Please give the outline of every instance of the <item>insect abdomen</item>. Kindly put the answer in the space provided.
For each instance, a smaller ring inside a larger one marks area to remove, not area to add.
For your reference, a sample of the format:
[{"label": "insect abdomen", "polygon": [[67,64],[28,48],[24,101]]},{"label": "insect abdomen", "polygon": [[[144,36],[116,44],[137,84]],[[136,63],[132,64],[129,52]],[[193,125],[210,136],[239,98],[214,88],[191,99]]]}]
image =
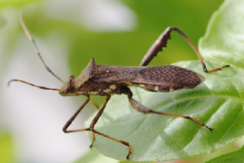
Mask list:
[{"label": "insect abdomen", "polygon": [[150,91],[168,92],[184,88],[193,88],[200,84],[203,80],[204,82],[204,77],[201,75],[195,72],[179,67],[171,65],[165,65],[163,66],[159,66],[147,67],[143,68],[138,72],[138,76],[131,84],[131,85],[140,87]]}]

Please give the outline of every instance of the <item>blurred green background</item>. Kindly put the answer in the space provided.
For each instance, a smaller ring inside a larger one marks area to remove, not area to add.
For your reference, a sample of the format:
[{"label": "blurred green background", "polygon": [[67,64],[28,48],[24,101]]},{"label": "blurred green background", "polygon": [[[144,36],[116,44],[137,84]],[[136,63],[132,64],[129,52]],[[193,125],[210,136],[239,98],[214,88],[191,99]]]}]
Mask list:
[{"label": "blurred green background", "polygon": [[[144,1],[138,0],[125,0],[121,1],[103,0],[83,0],[79,1],[51,0],[1,0],[0,5],[0,80],[1,85],[0,98],[0,136],[0,158],[0,162],[71,162],[76,160],[86,150],[76,152],[76,155],[68,154],[64,154],[66,150],[59,150],[63,152],[53,154],[55,144],[52,144],[44,138],[49,138],[49,133],[44,130],[49,123],[56,123],[55,119],[62,111],[61,106],[49,106],[48,103],[60,103],[60,101],[45,98],[40,102],[35,101],[39,96],[32,95],[28,98],[24,98],[28,93],[28,89],[40,95],[41,91],[25,87],[18,92],[20,85],[15,84],[7,89],[6,84],[9,79],[14,78],[28,79],[33,82],[52,87],[60,87],[60,84],[55,83],[53,77],[48,74],[41,64],[34,51],[30,41],[28,41],[21,27],[18,19],[20,11],[21,12],[28,28],[35,40],[44,58],[49,66],[64,80],[71,73],[77,77],[93,56],[98,64],[137,66],[149,48],[164,29],[169,26],[175,26],[179,28],[197,45],[200,37],[204,35],[209,19],[214,12],[224,0],[207,0],[203,1],[189,0],[182,1],[178,0],[165,1],[159,0]],[[195,54],[185,41],[176,34],[172,34],[171,41],[168,42],[168,48],[164,48],[164,53],[159,55],[152,61],[150,65],[155,65],[170,64],[174,62],[185,60],[193,60],[197,59]],[[33,117],[30,112],[26,113],[21,107],[23,101],[32,102],[34,107],[38,105],[37,115],[45,109],[54,116],[49,119],[41,119],[39,125],[43,127],[44,137],[41,132],[32,131],[32,134],[22,134],[22,132],[28,132],[29,127],[28,123],[33,123],[33,126],[37,126],[34,118],[22,125],[27,127],[23,131],[20,122],[25,121],[27,115]],[[34,145],[30,147],[28,144],[28,136],[32,137],[33,132],[37,132],[36,141],[43,143],[49,142],[44,149],[35,150],[40,147]],[[71,113],[64,113],[63,119],[68,119],[72,113],[80,104],[80,98],[76,98],[76,101],[72,101],[76,108],[65,107],[66,111],[70,109]],[[81,148],[88,150],[88,145],[79,144],[80,137],[77,137],[73,144],[78,143],[79,147],[75,146],[74,150]],[[66,122],[62,120],[62,123],[55,126],[60,135],[64,135],[61,130],[62,125]],[[58,148],[67,148],[60,139]],[[90,115],[89,110],[83,114],[82,118]],[[48,109],[42,104],[44,103],[53,109]],[[42,153],[41,157],[35,157],[34,154],[40,155],[40,150]],[[26,70],[18,71],[22,67],[26,67]],[[26,71],[27,75],[22,75],[22,71]],[[66,135],[65,140],[72,138]],[[20,151],[28,148],[26,152]],[[21,149],[21,144],[26,147]],[[47,96],[48,92],[41,96]],[[48,122],[43,124],[43,120]],[[53,147],[47,149],[49,145]],[[83,123],[81,119],[79,124]],[[18,132],[14,129],[18,128]],[[53,132],[52,128],[49,132]]]}]

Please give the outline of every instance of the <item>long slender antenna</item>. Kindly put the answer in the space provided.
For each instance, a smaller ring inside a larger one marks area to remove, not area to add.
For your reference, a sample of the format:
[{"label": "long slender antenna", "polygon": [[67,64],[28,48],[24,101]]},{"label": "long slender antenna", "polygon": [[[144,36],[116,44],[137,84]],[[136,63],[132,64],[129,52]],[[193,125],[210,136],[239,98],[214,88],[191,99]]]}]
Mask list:
[{"label": "long slender antenna", "polygon": [[21,82],[28,85],[39,88],[39,89],[50,90],[56,91],[60,91],[60,89],[54,88],[50,88],[42,86],[39,86],[28,82],[23,80],[17,79],[13,79],[8,82],[8,85],[9,87],[12,82]]},{"label": "long slender antenna", "polygon": [[43,64],[47,70],[49,72],[60,81],[63,83],[65,82],[55,74],[47,65],[43,59],[37,46],[33,38],[30,34],[25,24],[21,13],[20,16],[21,17],[19,17],[21,25],[24,30],[25,33],[29,39],[33,44],[34,47],[37,54],[41,60]]}]

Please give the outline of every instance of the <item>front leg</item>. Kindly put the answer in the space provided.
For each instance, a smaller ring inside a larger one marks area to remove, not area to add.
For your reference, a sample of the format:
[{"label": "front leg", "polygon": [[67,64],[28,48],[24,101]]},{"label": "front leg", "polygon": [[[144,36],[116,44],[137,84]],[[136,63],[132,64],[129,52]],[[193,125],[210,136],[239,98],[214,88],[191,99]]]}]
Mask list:
[{"label": "front leg", "polygon": [[103,112],[106,107],[107,104],[110,99],[110,96],[107,96],[106,100],[103,105],[102,107],[92,121],[89,128],[78,129],[74,130],[68,130],[69,126],[70,126],[77,116],[90,100],[90,96],[87,96],[87,99],[82,105],[74,114],[68,121],[63,128],[63,131],[66,133],[80,132],[87,131],[91,131],[93,137],[92,142],[93,143],[89,146],[92,147],[96,139],[96,134],[97,134],[111,140],[122,144],[128,147],[128,153],[126,157],[128,160],[129,158],[132,153],[132,149],[129,143],[130,142],[128,142],[121,140],[115,138],[98,131],[94,129],[95,126],[101,116]]}]

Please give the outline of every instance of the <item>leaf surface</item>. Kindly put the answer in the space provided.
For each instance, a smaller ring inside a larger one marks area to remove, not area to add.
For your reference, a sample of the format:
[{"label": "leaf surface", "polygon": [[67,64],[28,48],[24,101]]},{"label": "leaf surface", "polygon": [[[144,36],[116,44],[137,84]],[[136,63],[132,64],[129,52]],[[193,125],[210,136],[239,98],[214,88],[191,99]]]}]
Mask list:
[{"label": "leaf surface", "polygon": [[244,145],[241,149],[237,150],[237,151],[222,155],[207,162],[208,163],[234,163],[243,162],[244,158],[244,154],[243,156],[244,150]]}]

